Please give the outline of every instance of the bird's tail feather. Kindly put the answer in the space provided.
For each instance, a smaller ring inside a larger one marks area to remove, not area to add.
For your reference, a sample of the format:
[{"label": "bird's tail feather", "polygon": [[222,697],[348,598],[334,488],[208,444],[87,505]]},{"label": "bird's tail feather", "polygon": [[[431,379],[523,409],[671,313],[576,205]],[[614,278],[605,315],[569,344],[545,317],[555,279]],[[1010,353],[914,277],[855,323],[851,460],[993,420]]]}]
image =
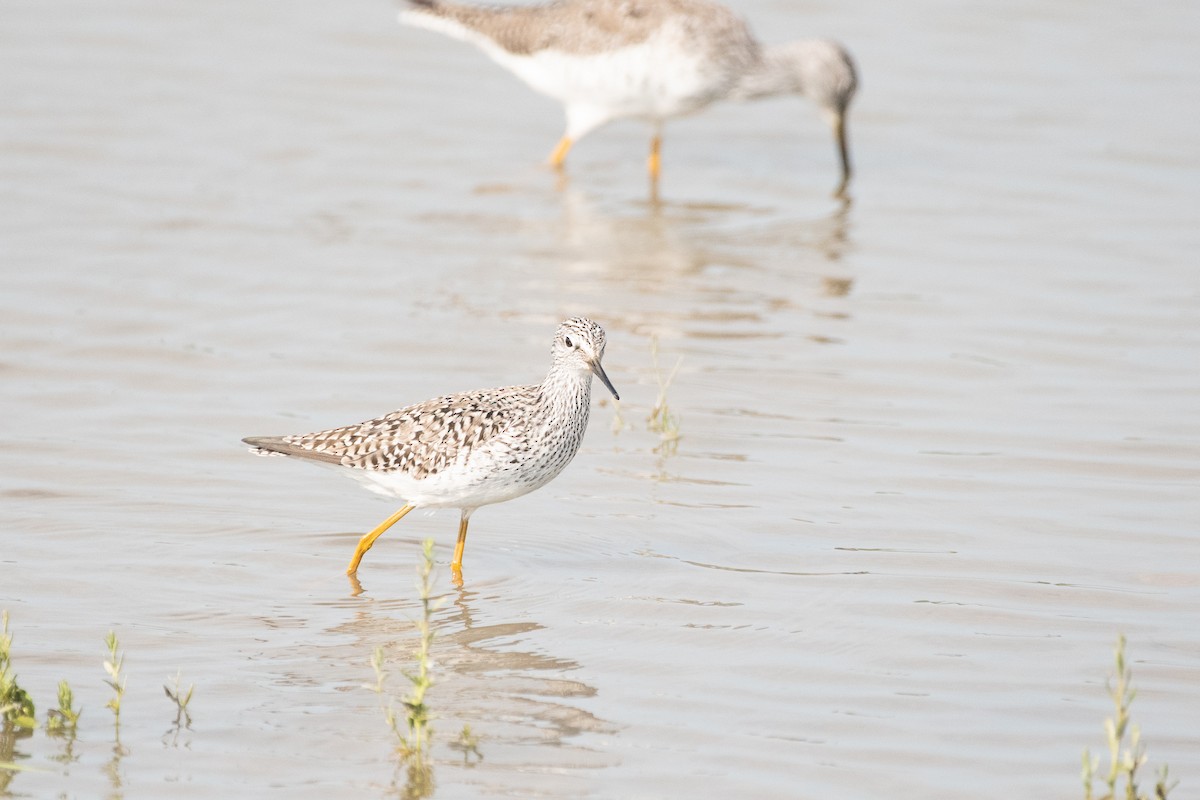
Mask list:
[{"label": "bird's tail feather", "polygon": [[439,0],[407,0],[407,8],[399,12],[398,17],[399,22],[406,25],[433,31],[461,41],[465,41],[487,49],[493,44],[489,38],[461,19],[465,11],[473,11],[478,15],[483,7],[466,10],[459,6],[450,5]]}]

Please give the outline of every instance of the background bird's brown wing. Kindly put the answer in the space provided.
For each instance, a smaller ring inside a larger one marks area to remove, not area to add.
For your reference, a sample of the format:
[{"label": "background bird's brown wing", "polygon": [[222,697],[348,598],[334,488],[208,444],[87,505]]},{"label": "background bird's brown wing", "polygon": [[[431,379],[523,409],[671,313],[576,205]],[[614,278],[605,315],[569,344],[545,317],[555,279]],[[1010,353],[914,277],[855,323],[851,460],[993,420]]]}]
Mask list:
[{"label": "background bird's brown wing", "polygon": [[526,55],[549,49],[578,54],[594,53],[641,42],[662,25],[665,19],[682,8],[692,13],[711,14],[720,12],[722,7],[690,0],[677,0],[667,3],[638,0],[574,0],[527,6],[484,5],[414,0],[415,10],[450,20],[486,38],[508,52],[517,55]]}]

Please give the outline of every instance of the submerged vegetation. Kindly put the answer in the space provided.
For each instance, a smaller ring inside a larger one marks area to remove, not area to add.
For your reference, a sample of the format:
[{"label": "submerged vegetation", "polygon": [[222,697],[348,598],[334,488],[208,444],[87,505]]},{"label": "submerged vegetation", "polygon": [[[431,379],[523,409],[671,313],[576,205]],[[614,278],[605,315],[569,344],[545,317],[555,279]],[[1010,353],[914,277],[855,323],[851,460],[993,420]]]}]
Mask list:
[{"label": "submerged vegetation", "polygon": [[[417,583],[421,611],[415,622],[418,634],[413,668],[402,672],[411,685],[403,698],[393,698],[388,692],[385,647],[376,647],[370,662],[377,678],[370,688],[380,696],[386,723],[394,735],[399,763],[407,768],[407,777],[401,793],[405,798],[429,798],[435,791],[431,758],[434,718],[426,698],[434,684],[431,652],[435,636],[433,617],[445,598],[434,596],[434,540],[428,539],[424,542]],[[0,796],[16,773],[39,769],[16,762],[21,758],[12,748],[18,736],[31,736],[39,729],[32,696],[18,683],[11,656],[12,641],[8,613],[4,612],[0,643],[0,719],[4,724],[0,736]],[[104,767],[115,795],[120,793],[124,782],[122,759],[130,753],[121,741],[122,712],[128,683],[124,651],[115,630],[105,636],[104,683],[111,693],[105,705],[113,714],[112,757]],[[74,751],[83,712],[67,679],[58,683],[57,706],[47,712],[44,727],[45,734],[65,742],[62,754],[52,759],[66,765],[79,760]],[[190,728],[194,683],[185,688],[179,671],[162,689],[175,708],[174,724],[164,739],[164,744],[182,728]],[[463,753],[464,764],[470,765],[482,761],[478,740],[468,724],[448,746]]]},{"label": "submerged vegetation", "polygon": [[405,674],[411,684],[410,692],[401,702],[404,709],[403,725],[395,709],[395,700],[386,692],[386,682],[389,674],[385,669],[385,651],[382,645],[375,648],[371,662],[377,681],[371,688],[381,697],[386,723],[397,739],[397,751],[404,761],[423,761],[426,757],[433,732],[429,710],[425,702],[425,695],[432,685],[430,652],[434,636],[432,614],[441,601],[432,597],[433,539],[426,539],[423,544],[422,561],[418,569],[418,589],[422,612],[416,623],[419,634],[416,656],[416,671]]},{"label": "submerged vegetation", "polygon": [[622,412],[621,404],[619,400],[612,401],[614,411],[610,429],[613,434],[618,434],[629,426],[624,420]]},{"label": "submerged vegetation", "polygon": [[371,662],[376,678],[375,684],[369,687],[380,696],[386,723],[396,739],[396,751],[401,761],[407,768],[406,797],[422,798],[430,796],[434,788],[432,767],[428,756],[433,734],[430,711],[425,701],[426,693],[432,686],[430,651],[434,637],[432,622],[433,613],[441,603],[441,599],[433,597],[434,540],[429,538],[423,541],[422,560],[418,568],[417,587],[421,604],[421,614],[415,623],[419,633],[415,671],[404,673],[411,685],[408,695],[400,701],[403,711],[403,722],[396,708],[396,700],[388,693],[386,685],[389,674],[385,668],[386,658],[383,646],[375,647]]},{"label": "submerged vegetation", "polygon": [[[457,739],[449,745],[450,747],[463,753],[463,762],[464,766],[470,766],[483,760],[482,754],[478,748],[478,740],[471,730],[470,725],[465,723]],[[473,755],[476,761],[471,761]]]},{"label": "submerged vegetation", "polygon": [[[388,691],[385,647],[376,647],[370,662],[375,674],[375,684],[366,686],[379,696],[386,723],[395,738],[398,764],[406,768],[406,781],[400,792],[404,798],[431,798],[435,788],[431,754],[434,718],[426,698],[434,684],[431,652],[434,639],[433,615],[445,598],[433,596],[434,547],[432,538],[424,540],[417,584],[421,615],[414,621],[418,633],[413,670],[402,672],[411,684],[404,698],[394,698]],[[1084,749],[1082,773],[1085,800],[1166,800],[1179,781],[1171,781],[1166,764],[1159,769],[1151,791],[1144,790],[1139,783],[1148,760],[1139,727],[1131,723],[1131,707],[1136,695],[1125,653],[1126,641],[1124,635],[1118,637],[1114,651],[1115,670],[1106,687],[1113,706],[1113,715],[1104,721],[1108,766],[1101,772],[1101,758]],[[15,773],[39,769],[16,762],[21,758],[13,749],[18,738],[31,736],[38,730],[33,699],[19,684],[13,665],[8,611],[4,611],[0,633],[0,795],[4,794]],[[123,654],[116,634],[111,630],[106,637],[107,658],[103,663],[106,684],[114,693],[106,705],[114,714],[113,758],[105,768],[116,791],[121,789],[121,758],[128,753],[120,742],[120,715],[127,682]],[[78,759],[73,752],[82,712],[66,679],[58,682],[57,707],[47,711],[44,733],[66,741],[64,753],[53,760],[68,764]],[[194,684],[184,690],[180,672],[163,691],[175,707],[174,731],[191,723],[189,707],[194,694]],[[463,754],[463,766],[470,766],[482,760],[477,738],[466,724],[448,747]]]},{"label": "submerged vegetation", "polygon": [[109,677],[105,682],[112,688],[114,695],[106,705],[114,713],[114,727],[116,736],[119,741],[121,703],[125,693],[126,678],[122,673],[124,661],[124,654],[119,652],[119,642],[114,631],[108,631],[105,641],[109,654],[108,658],[104,663],[104,668]]},{"label": "submerged vegetation", "polygon": [[651,351],[658,391],[655,404],[647,418],[647,429],[659,435],[660,441],[655,450],[663,455],[671,455],[676,451],[681,437],[679,419],[671,410],[668,402],[667,393],[682,364],[682,357],[678,359],[673,369],[665,377],[659,365],[658,354],[658,339],[653,337],[651,344]]},{"label": "submerged vegetation", "polygon": [[58,683],[58,707],[49,711],[46,724],[46,731],[52,735],[66,735],[74,738],[82,710],[74,707],[73,693],[68,682],[64,679]]},{"label": "submerged vegetation", "polygon": [[[32,736],[39,728],[31,695],[19,685],[13,667],[11,654],[12,636],[9,630],[9,614],[5,610],[0,616],[3,624],[0,628],[0,795],[4,794],[13,774],[20,771],[39,771],[38,768],[15,763],[16,755],[14,747],[16,738]],[[120,741],[121,709],[126,690],[127,678],[124,669],[124,655],[115,631],[110,631],[105,638],[107,657],[103,663],[105,674],[104,682],[113,692],[106,705],[113,713],[113,756],[104,769],[109,774],[114,790],[119,791],[122,783],[120,773],[121,758],[128,753]],[[77,706],[74,691],[66,679],[59,681],[57,688],[57,707],[47,710],[43,729],[47,735],[63,741],[63,752],[52,759],[67,765],[79,759],[74,752],[83,708]],[[174,687],[164,686],[167,695],[176,705],[175,727],[191,724],[188,706],[192,698],[194,687],[181,691],[180,675],[176,675]]]},{"label": "submerged vegetation", "polygon": [[188,707],[194,692],[194,684],[190,684],[185,692],[181,687],[181,673],[177,671],[171,686],[164,685],[163,688],[166,695],[176,706],[176,715],[174,723],[175,728],[189,727],[191,723],[191,718]]},{"label": "submerged vegetation", "polygon": [[11,653],[12,636],[9,630],[9,614],[4,610],[0,630],[0,720],[6,729],[17,728],[30,730],[36,727],[35,706],[31,697],[19,684],[15,673],[12,668]]},{"label": "submerged vegetation", "polygon": [[[1167,765],[1163,765],[1159,771],[1153,795],[1142,792],[1138,785],[1138,771],[1148,761],[1138,725],[1130,726],[1130,707],[1137,694],[1132,687],[1132,672],[1125,662],[1125,637],[1120,635],[1115,648],[1115,674],[1108,684],[1108,692],[1114,704],[1114,716],[1106,719],[1104,724],[1109,760],[1108,771],[1099,777],[1100,756],[1093,757],[1088,749],[1084,749],[1082,776],[1086,800],[1165,800],[1176,784],[1169,782]],[[1094,784],[1098,777],[1105,786],[1105,792],[1097,797],[1094,793]],[[1124,791],[1117,789],[1123,779]]]},{"label": "submerged vegetation", "polygon": [[[379,696],[385,722],[396,740],[396,754],[407,773],[403,796],[407,798],[423,798],[431,796],[435,788],[431,757],[434,730],[431,723],[434,718],[425,697],[433,685],[431,651],[434,639],[433,615],[445,599],[433,596],[434,540],[424,539],[416,586],[421,606],[420,616],[414,621],[418,634],[414,669],[403,673],[410,683],[409,693],[398,701],[402,711],[397,710],[397,700],[388,692],[387,683],[390,674],[386,668],[386,655],[384,646],[376,646],[371,659],[371,665],[375,675],[375,684],[366,686]],[[465,724],[458,737],[450,746],[463,752],[465,762],[469,764],[472,754],[478,760],[482,759],[477,739]]]}]

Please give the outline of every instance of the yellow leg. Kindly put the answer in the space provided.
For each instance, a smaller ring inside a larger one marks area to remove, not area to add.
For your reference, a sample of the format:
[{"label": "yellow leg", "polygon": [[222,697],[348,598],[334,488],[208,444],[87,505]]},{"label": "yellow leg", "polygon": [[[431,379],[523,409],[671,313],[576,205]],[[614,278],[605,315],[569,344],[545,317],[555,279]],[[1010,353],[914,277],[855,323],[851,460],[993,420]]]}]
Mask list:
[{"label": "yellow leg", "polygon": [[564,135],[560,140],[549,158],[549,164],[557,168],[561,168],[565,161],[567,155],[573,144],[573,140],[569,137]]},{"label": "yellow leg", "polygon": [[456,570],[461,569],[463,555],[465,548],[469,516],[465,514],[461,518],[459,531],[451,567]]},{"label": "yellow leg", "polygon": [[461,518],[458,536],[455,548],[453,559],[451,563],[452,581],[456,587],[461,588],[463,584],[461,568],[466,539],[469,517],[469,512],[464,511]]},{"label": "yellow leg", "polygon": [[655,135],[652,140],[650,153],[647,164],[649,175],[653,183],[657,184],[661,169],[661,136]]},{"label": "yellow leg", "polygon": [[347,570],[347,575],[354,575],[364,554],[372,547],[376,539],[413,509],[415,505],[407,504],[385,520],[373,530],[361,538],[358,544],[354,555]]}]

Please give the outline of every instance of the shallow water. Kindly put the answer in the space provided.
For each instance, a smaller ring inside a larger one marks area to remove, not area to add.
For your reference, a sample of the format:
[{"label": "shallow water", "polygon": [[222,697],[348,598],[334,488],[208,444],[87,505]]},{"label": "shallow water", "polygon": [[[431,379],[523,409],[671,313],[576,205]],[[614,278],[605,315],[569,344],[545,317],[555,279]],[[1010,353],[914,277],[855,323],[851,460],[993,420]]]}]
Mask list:
[{"label": "shallow water", "polygon": [[[436,796],[603,797],[1076,797],[1080,750],[1102,750],[1111,644],[1124,631],[1139,693],[1134,708],[1153,766],[1168,761],[1186,798],[1200,781],[1200,541],[1200,290],[1196,274],[1200,122],[1199,18],[1187,3],[1148,5],[1135,17],[1093,4],[983,4],[964,11],[936,3],[796,6],[783,0],[737,3],[768,40],[825,33],[849,43],[865,77],[850,123],[857,173],[848,206],[828,198],[836,178],[833,147],[815,114],[798,100],[718,108],[667,128],[662,203],[649,203],[642,173],[646,131],[633,123],[603,129],[574,150],[566,183],[538,165],[559,134],[559,111],[466,46],[396,25],[387,4],[104,3],[8,3],[0,30],[0,265],[0,606],[13,614],[15,669],[44,712],[65,677],[86,709],[71,764],[44,734],[16,741],[12,757],[32,770],[0,775],[0,792],[20,796],[376,796],[404,787],[370,681],[374,646],[391,648],[396,685],[413,641],[419,540],[436,537],[446,603],[436,614]],[[607,369],[624,401],[599,403],[577,461],[546,490],[475,514],[461,592],[447,578],[457,514],[410,515],[368,554],[356,597],[342,572],[356,539],[394,507],[319,469],[247,456],[239,437],[344,424],[447,391],[540,379],[555,322],[583,312],[609,330]],[[119,632],[129,677],[116,764],[101,665],[105,631]],[[667,396],[683,436],[672,454],[644,424],[657,395],[654,340],[661,374],[681,363]],[[191,729],[172,731],[173,709],[158,687],[177,671],[196,688]],[[484,760],[468,764],[448,744],[465,723],[478,735]]]}]

